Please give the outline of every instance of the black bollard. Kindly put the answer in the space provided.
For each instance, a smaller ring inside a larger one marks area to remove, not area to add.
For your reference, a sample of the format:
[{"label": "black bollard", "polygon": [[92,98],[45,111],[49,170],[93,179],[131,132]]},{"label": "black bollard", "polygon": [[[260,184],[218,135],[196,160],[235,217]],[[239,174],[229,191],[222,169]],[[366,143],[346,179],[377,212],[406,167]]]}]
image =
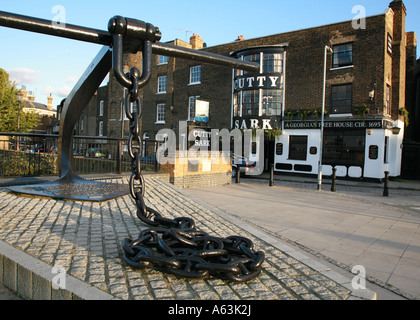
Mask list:
[{"label": "black bollard", "polygon": [[332,183],[331,188],[331,192],[336,192],[336,173],[337,169],[335,168],[333,168]]},{"label": "black bollard", "polygon": [[384,197],[388,197],[389,195],[389,172],[387,171],[385,171],[384,186],[383,195]]},{"label": "black bollard", "polygon": [[240,169],[239,165],[237,165],[235,171],[236,169],[236,183],[240,183]]},{"label": "black bollard", "polygon": [[274,186],[274,164],[270,164],[270,176],[269,185],[270,187]]}]

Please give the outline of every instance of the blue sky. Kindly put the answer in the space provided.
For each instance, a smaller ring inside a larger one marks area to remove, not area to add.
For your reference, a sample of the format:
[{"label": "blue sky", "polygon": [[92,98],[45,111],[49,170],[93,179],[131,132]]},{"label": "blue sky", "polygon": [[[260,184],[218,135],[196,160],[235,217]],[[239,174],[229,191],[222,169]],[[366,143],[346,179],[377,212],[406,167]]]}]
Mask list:
[{"label": "blue sky", "polygon": [[[149,22],[161,29],[163,42],[178,38],[183,40],[195,33],[200,35],[208,47],[233,41],[241,34],[247,39],[354,19],[356,13],[351,12],[354,6],[361,5],[366,9],[366,15],[370,16],[383,13],[392,0],[297,0],[293,1],[283,0],[245,0],[239,1],[223,0],[202,1],[176,0],[137,0],[133,1],[125,0],[20,0],[16,1],[0,0],[0,10],[14,13],[52,20],[60,13],[64,13],[66,23],[106,30],[109,19],[116,14]],[[19,87],[23,85],[35,93],[37,102],[46,103],[47,97],[51,92],[56,106],[69,92],[101,47],[96,45],[0,27],[0,67],[8,71]],[[405,0],[407,14],[406,31],[415,31],[420,37],[420,0]],[[57,4],[66,10],[58,12],[52,10]]]}]

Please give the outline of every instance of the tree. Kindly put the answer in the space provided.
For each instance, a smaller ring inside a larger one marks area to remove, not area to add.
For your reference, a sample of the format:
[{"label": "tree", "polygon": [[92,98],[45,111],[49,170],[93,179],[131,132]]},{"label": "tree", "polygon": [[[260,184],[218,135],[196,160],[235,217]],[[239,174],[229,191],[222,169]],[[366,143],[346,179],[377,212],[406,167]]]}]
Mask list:
[{"label": "tree", "polygon": [[22,108],[17,99],[18,90],[13,82],[10,81],[8,72],[0,68],[0,132],[18,132],[18,117],[19,119],[19,133],[25,133],[29,132],[39,124],[39,117],[37,114],[24,112],[21,110]]}]

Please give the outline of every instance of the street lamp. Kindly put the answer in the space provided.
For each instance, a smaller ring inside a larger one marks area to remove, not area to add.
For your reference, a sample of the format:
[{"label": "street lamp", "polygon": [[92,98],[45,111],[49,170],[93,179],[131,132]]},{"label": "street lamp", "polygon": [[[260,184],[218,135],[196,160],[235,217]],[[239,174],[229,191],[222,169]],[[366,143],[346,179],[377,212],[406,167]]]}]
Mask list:
[{"label": "street lamp", "polygon": [[321,116],[321,123],[320,144],[319,156],[318,167],[318,190],[321,191],[322,185],[322,167],[323,147],[324,125],[325,104],[326,100],[326,82],[327,60],[327,56],[328,52],[334,53],[333,52],[332,48],[327,45],[326,44],[324,51],[324,66],[323,87],[322,109]]},{"label": "street lamp", "polygon": [[[17,94],[18,108],[17,126],[17,133],[21,132],[20,131],[20,114],[22,101],[24,100],[24,96],[20,90]],[[16,151],[18,151],[20,148],[20,136],[17,137],[16,147]]]},{"label": "street lamp", "polygon": [[17,93],[18,109],[18,117],[17,121],[18,119],[17,126],[17,131],[19,134],[20,126],[20,116],[21,104],[24,98],[22,93],[20,91]]}]

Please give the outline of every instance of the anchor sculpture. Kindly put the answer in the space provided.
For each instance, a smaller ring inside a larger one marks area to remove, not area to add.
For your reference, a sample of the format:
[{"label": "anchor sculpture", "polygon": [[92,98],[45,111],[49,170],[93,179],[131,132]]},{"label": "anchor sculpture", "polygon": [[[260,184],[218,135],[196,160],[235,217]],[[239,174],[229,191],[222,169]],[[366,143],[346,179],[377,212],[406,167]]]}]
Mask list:
[{"label": "anchor sculpture", "polygon": [[[140,118],[142,110],[130,111],[129,102],[139,102],[139,89],[146,85],[152,72],[152,52],[163,55],[189,59],[254,72],[259,70],[259,64],[239,60],[215,54],[159,43],[161,36],[159,29],[150,24],[133,19],[116,16],[109,21],[108,32],[70,25],[58,29],[49,21],[7,13],[0,11],[0,26],[3,26],[96,43],[104,45],[94,60],[89,66],[65,102],[60,123],[59,146],[59,166],[61,178],[57,181],[35,185],[9,188],[15,192],[65,199],[91,201],[104,201],[130,193],[135,202],[137,218],[156,229],[143,230],[137,239],[123,239],[122,246],[124,253],[124,261],[133,268],[140,269],[151,267],[158,267],[181,277],[198,278],[209,276],[218,276],[236,282],[250,281],[260,273],[265,256],[264,252],[254,250],[252,241],[241,236],[215,237],[196,229],[194,220],[187,217],[168,219],[152,208],[148,207],[144,200],[145,187],[141,171],[140,159],[141,149]],[[81,178],[72,169],[73,154],[72,149],[73,129],[83,111],[105,77],[111,69],[119,83],[127,90],[125,105],[126,115],[130,121],[130,132],[128,140],[128,151],[132,164],[132,170],[128,191],[125,185],[90,181]],[[127,75],[123,71],[123,53],[134,53],[142,51],[142,72],[134,66]]]},{"label": "anchor sculpture", "polygon": [[[71,92],[65,101],[61,115],[58,147],[59,179],[55,181],[34,185],[9,187],[10,190],[18,193],[35,195],[61,199],[92,201],[103,201],[126,195],[128,191],[126,186],[119,184],[112,184],[96,181],[87,180],[77,175],[72,168],[73,158],[73,129],[78,120],[105,77],[112,70],[119,83],[129,90],[137,91],[148,83],[152,69],[151,59],[152,53],[194,60],[205,63],[256,72],[258,68],[257,64],[207,52],[189,49],[159,42],[161,35],[159,29],[148,23],[133,19],[117,16],[112,18],[108,24],[108,31],[100,30],[67,24],[61,26],[53,23],[52,21],[0,11],[0,26],[22,30],[104,45]],[[140,51],[143,53],[143,60],[142,71],[139,78],[135,78],[135,84],[130,76],[123,73],[123,54],[128,53],[136,53]]]}]

